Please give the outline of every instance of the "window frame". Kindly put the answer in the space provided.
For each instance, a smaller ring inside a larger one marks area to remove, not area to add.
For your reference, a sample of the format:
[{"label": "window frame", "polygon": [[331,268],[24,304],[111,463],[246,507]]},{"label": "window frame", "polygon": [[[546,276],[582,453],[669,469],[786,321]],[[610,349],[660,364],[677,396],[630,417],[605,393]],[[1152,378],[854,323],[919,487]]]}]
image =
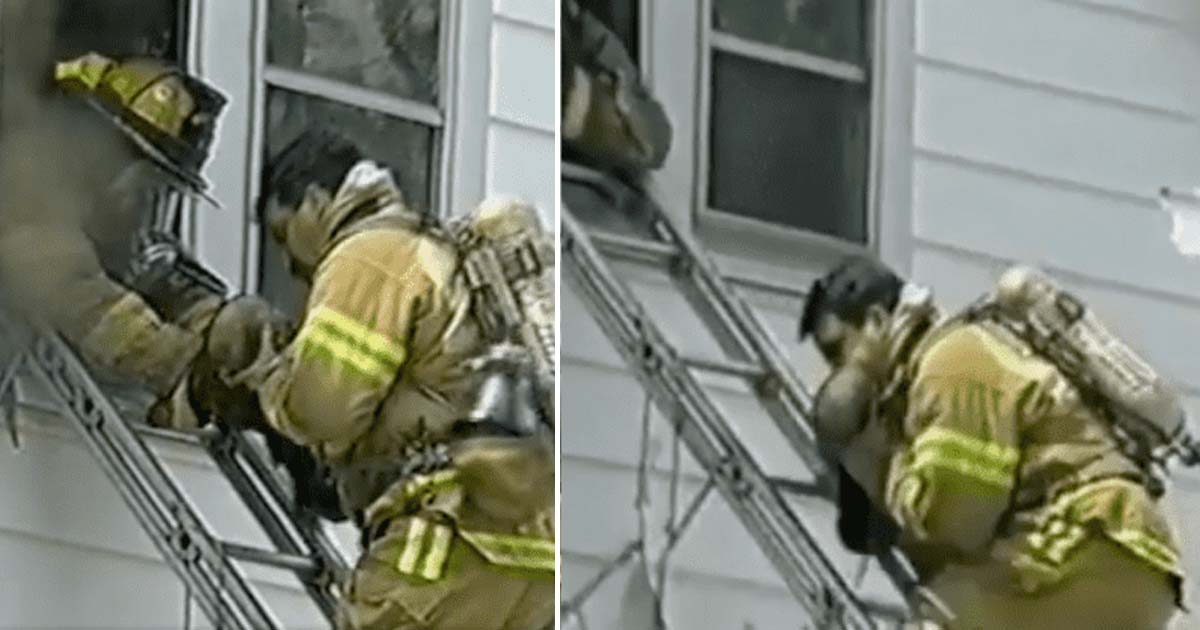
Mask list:
[{"label": "window frame", "polygon": [[[805,52],[764,44],[716,29],[713,23],[714,0],[700,0],[697,93],[697,112],[695,122],[696,153],[693,197],[695,201],[693,215],[695,231],[707,239],[734,240],[748,251],[754,251],[760,245],[779,248],[801,247],[834,257],[856,254],[878,254],[883,236],[880,196],[883,137],[887,131],[884,119],[884,86],[887,19],[886,1],[866,0],[868,54],[866,67]],[[806,229],[744,216],[714,207],[709,203],[709,182],[712,146],[709,132],[712,112],[712,86],[714,57],[718,52],[845,81],[866,83],[870,91],[868,156],[864,211],[866,215],[866,243],[860,243]]]},{"label": "window frame", "polygon": [[[429,190],[430,209],[443,218],[452,214],[456,199],[467,196],[476,188],[472,168],[457,168],[454,162],[481,163],[486,147],[486,129],[460,125],[459,109],[471,109],[469,99],[488,98],[488,85],[466,84],[465,78],[478,79],[471,72],[460,69],[459,64],[481,60],[470,47],[488,46],[491,26],[480,23],[491,15],[463,5],[459,0],[440,0],[439,94],[434,105],[267,62],[269,0],[189,0],[189,70],[216,82],[231,100],[222,125],[231,128],[218,140],[226,145],[217,149],[232,165],[222,169],[222,181],[213,181],[226,206],[237,204],[236,210],[193,207],[184,220],[184,241],[215,268],[235,291],[254,293],[260,292],[260,226],[253,210],[265,161],[267,94],[274,87],[427,126],[433,132]],[[217,67],[233,58],[249,60],[245,68]],[[217,58],[212,68],[203,67]],[[483,63],[489,62],[485,47]]]},{"label": "window frame", "polygon": [[[251,149],[247,166],[249,175],[245,208],[252,209],[260,192],[260,176],[265,165],[263,154],[267,132],[266,111],[269,91],[273,88],[381,114],[389,118],[413,122],[431,129],[433,133],[429,198],[431,210],[441,219],[449,215],[446,201],[450,198],[449,157],[454,139],[451,132],[455,121],[455,108],[458,84],[454,72],[459,26],[459,3],[453,0],[439,0],[439,91],[435,105],[307,72],[269,63],[266,51],[269,27],[269,0],[255,0],[254,45],[254,77],[252,89]],[[243,258],[243,284],[253,293],[261,293],[260,253],[259,248],[261,226],[252,212],[244,229],[246,248]]]}]

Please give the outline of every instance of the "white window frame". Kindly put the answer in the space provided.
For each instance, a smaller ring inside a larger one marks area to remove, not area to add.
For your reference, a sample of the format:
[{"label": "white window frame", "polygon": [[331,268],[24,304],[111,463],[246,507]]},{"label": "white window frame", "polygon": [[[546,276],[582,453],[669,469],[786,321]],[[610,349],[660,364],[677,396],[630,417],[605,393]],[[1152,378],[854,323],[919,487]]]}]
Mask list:
[{"label": "white window frame", "polygon": [[[431,162],[430,208],[440,216],[448,216],[458,200],[471,196],[481,186],[482,174],[454,167],[459,164],[482,165],[486,146],[486,127],[459,124],[460,110],[471,110],[471,103],[484,102],[488,93],[487,76],[462,70],[464,64],[487,64],[490,35],[490,3],[442,0],[439,22],[441,46],[438,103],[434,105],[310,73],[266,63],[268,0],[191,0],[190,68],[201,76],[214,81],[232,99],[223,124],[231,128],[218,142],[245,145],[224,147],[226,159],[239,163],[240,169],[225,168],[221,181],[214,181],[215,192],[221,193],[232,210],[193,209],[184,222],[185,242],[195,248],[201,260],[212,265],[236,291],[259,292],[259,228],[253,209],[259,186],[266,129],[266,100],[268,88],[275,87],[367,110],[430,127],[434,134]],[[247,60],[245,68],[230,68],[225,61],[232,58]],[[220,57],[222,62],[205,64],[212,57]]]},{"label": "white window frame", "polygon": [[[692,185],[689,217],[678,216],[700,239],[747,274],[762,275],[767,282],[790,283],[796,278],[776,265],[757,265],[756,251],[795,252],[819,267],[851,254],[877,255],[900,272],[909,272],[912,258],[911,195],[915,0],[867,0],[870,68],[866,70],[845,62],[762,44],[714,29],[712,22],[713,0],[698,0],[695,18],[696,49],[695,106],[690,125],[676,125],[676,148],[691,149],[685,165]],[[865,208],[867,224],[866,243],[858,243],[803,229],[746,217],[712,207],[708,198],[710,154],[711,85],[713,58],[718,51],[845,80],[862,80],[870,83],[870,134]],[[650,24],[648,15],[642,26],[648,36],[660,34],[661,24]]]},{"label": "white window frame", "polygon": [[[731,230],[762,238],[783,239],[797,244],[814,245],[847,254],[867,253],[873,250],[878,241],[878,212],[873,201],[877,184],[878,162],[877,140],[880,128],[880,73],[848,62],[823,57],[815,54],[764,44],[715,29],[712,16],[715,0],[702,0],[701,25],[701,54],[697,127],[699,150],[696,179],[697,223],[706,232],[710,226],[723,232]],[[743,216],[711,206],[708,198],[711,152],[710,136],[713,60],[717,52],[734,55],[746,59],[847,82],[866,84],[870,91],[870,102],[867,189],[865,193],[866,243],[858,243],[800,228]],[[869,63],[876,64],[881,51],[879,0],[864,0],[868,17],[866,37],[870,50],[868,55]]]}]

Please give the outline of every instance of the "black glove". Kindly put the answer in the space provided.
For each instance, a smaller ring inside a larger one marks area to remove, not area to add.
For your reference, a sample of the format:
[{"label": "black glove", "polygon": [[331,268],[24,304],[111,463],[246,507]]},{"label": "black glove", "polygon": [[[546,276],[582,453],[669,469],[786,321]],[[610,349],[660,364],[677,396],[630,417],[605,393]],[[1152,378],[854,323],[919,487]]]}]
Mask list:
[{"label": "black glove", "polygon": [[849,475],[843,467],[838,466],[838,512],[837,530],[844,545],[852,551],[861,554],[872,555],[886,550],[893,546],[898,537],[899,529],[889,516],[884,513],[873,504],[863,488]]},{"label": "black glove", "polygon": [[180,241],[173,234],[157,232],[146,232],[139,235],[139,253],[131,263],[124,281],[167,321],[177,321],[194,306],[206,300],[223,298],[227,290],[222,280],[188,255]]},{"label": "black glove", "polygon": [[337,522],[346,520],[347,516],[342,509],[335,481],[328,468],[320,464],[309,450],[289,440],[277,432],[268,428],[263,433],[274,461],[285,467],[294,485],[296,506],[299,511],[305,511],[330,521]]}]

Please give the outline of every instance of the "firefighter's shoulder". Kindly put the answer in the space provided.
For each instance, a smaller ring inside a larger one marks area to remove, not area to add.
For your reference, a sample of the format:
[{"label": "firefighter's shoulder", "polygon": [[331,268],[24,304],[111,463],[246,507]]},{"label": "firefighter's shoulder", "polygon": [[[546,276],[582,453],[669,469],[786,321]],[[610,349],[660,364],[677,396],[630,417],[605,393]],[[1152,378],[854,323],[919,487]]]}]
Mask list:
[{"label": "firefighter's shoulder", "polygon": [[440,287],[449,284],[454,277],[458,264],[458,251],[454,244],[432,232],[410,229],[381,226],[372,229],[360,231],[339,243],[326,257],[327,266],[332,270],[350,267],[371,268],[398,282],[426,282]]},{"label": "firefighter's shoulder", "polygon": [[1055,370],[1052,365],[1033,353],[1026,344],[1005,328],[988,322],[962,322],[949,325],[945,329],[932,333],[937,336],[926,346],[917,358],[917,375],[948,376],[957,375],[971,378],[975,380],[997,382],[1014,380],[1027,382],[1043,380]]}]

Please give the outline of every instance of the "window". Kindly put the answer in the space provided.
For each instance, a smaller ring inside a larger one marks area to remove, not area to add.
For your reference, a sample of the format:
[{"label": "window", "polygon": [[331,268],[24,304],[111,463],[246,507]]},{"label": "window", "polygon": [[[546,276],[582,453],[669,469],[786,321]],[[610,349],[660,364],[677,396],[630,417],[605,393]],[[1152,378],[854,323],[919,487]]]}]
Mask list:
[{"label": "window", "polygon": [[870,24],[871,5],[868,0],[772,0],[752,3],[741,0],[709,0],[707,117],[700,120],[707,133],[706,177],[700,183],[707,210],[866,245],[870,232],[868,205],[872,110]]},{"label": "window", "polygon": [[[8,39],[8,55],[0,61],[0,82],[7,73],[7,88],[23,97],[40,88],[54,62],[94,51],[111,57],[152,56],[178,63],[186,59],[188,0],[24,0],[3,0],[0,4],[0,12],[3,16],[3,29],[0,33],[0,50]],[[19,97],[0,91],[5,101]]]},{"label": "window", "polygon": [[[391,168],[409,206],[427,212],[437,212],[443,178],[439,162],[445,147],[445,102],[443,62],[445,58],[449,1],[435,0],[270,0],[267,14],[263,164],[306,129],[323,126],[337,129],[359,144],[369,157]],[[302,287],[287,273],[283,251],[264,233],[260,235],[259,291],[278,305],[294,313],[301,308]]]},{"label": "window", "polygon": [[640,27],[639,2],[635,0],[580,0],[579,4],[582,8],[590,13],[616,35],[626,49],[634,63],[640,65]]},{"label": "window", "polygon": [[187,0],[106,0],[99,2],[92,0],[58,0],[55,53],[57,58],[68,58],[95,51],[110,57],[147,56],[162,58],[177,63],[186,61],[186,38],[189,9]]}]

